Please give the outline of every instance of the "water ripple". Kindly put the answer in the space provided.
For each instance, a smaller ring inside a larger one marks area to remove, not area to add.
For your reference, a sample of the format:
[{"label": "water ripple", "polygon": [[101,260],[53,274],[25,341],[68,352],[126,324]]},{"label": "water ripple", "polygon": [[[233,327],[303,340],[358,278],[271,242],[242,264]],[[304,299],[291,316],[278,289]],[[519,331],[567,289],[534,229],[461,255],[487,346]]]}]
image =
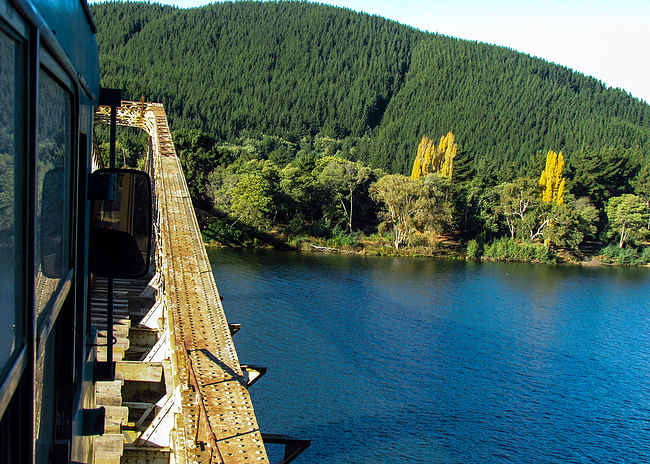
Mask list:
[{"label": "water ripple", "polygon": [[537,463],[650,462],[650,303],[646,300],[650,275],[646,269],[585,269],[568,267],[462,263],[430,260],[311,255],[270,252],[235,252],[227,250],[209,253],[229,320],[245,326],[235,339],[241,360],[269,366],[269,374],[251,390],[262,431],[310,437],[313,444],[297,463]]}]

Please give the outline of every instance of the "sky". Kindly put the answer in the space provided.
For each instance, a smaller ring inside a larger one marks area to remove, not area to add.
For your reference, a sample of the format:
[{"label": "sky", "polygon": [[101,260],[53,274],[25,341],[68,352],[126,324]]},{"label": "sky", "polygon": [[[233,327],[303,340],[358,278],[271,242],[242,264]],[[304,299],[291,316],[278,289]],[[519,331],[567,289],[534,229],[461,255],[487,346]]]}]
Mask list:
[{"label": "sky", "polygon": [[[633,96],[650,103],[650,0],[417,0],[325,0],[320,2],[388,18],[424,31],[503,46],[565,66],[586,75],[594,77],[610,87],[621,88]],[[185,8],[199,6],[211,2],[198,0],[157,0],[161,3],[170,4]]]}]

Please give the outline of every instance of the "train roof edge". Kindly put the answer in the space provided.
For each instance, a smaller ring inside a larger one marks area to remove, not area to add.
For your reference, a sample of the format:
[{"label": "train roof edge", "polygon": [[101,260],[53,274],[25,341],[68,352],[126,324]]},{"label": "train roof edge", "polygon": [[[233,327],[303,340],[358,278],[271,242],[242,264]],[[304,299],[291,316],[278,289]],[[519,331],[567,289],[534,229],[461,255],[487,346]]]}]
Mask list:
[{"label": "train roof edge", "polygon": [[91,99],[98,100],[100,87],[100,77],[99,58],[96,35],[96,27],[86,0],[23,0],[24,3],[31,4],[32,8],[42,19],[44,23],[67,56],[70,62],[83,81]]}]

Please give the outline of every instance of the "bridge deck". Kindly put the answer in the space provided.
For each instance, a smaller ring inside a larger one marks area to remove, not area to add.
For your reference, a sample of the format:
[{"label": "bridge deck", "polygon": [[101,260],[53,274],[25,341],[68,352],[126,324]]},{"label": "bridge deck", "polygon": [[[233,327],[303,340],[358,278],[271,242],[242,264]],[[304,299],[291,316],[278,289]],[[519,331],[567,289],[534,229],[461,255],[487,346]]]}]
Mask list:
[{"label": "bridge deck", "polygon": [[162,316],[169,337],[174,390],[166,395],[174,396],[178,412],[174,417],[171,448],[177,462],[269,462],[254,412],[245,377],[239,362],[200,232],[187,187],[172,141],[163,107],[159,104],[144,104],[124,102],[118,113],[118,124],[141,127],[151,135],[154,185],[157,208],[156,268],[163,280],[158,293],[164,309]]},{"label": "bridge deck", "polygon": [[[161,255],[166,265],[165,274],[167,305],[173,324],[173,349],[176,353],[176,362],[180,382],[185,385],[193,384],[198,390],[195,395],[187,395],[183,406],[199,415],[207,413],[206,440],[209,444],[212,432],[225,462],[241,462],[246,454],[251,461],[267,461],[266,454],[249,395],[220,299],[185,181],[173,145],[162,106],[154,107],[159,146],[154,160],[156,188],[159,205],[160,241]],[[193,434],[196,422],[185,419],[186,432]]]}]

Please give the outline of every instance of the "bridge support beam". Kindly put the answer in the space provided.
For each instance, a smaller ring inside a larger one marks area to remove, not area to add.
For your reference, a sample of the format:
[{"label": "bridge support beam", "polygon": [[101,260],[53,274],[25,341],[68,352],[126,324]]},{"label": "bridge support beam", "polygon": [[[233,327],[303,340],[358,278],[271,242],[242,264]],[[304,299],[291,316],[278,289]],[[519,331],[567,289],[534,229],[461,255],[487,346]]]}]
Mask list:
[{"label": "bridge support beam", "polygon": [[283,435],[271,434],[262,434],[264,443],[284,445],[285,449],[283,460],[277,464],[287,464],[291,462],[295,459],[310,446],[312,440],[298,439]]}]

